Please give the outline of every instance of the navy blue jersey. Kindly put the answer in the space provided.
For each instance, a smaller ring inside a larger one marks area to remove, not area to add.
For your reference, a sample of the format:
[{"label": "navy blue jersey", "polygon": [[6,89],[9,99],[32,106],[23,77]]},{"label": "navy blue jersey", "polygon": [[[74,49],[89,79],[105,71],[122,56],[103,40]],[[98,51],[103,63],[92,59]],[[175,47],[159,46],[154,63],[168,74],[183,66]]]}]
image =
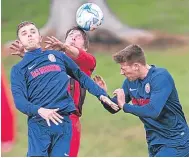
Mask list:
[{"label": "navy blue jersey", "polygon": [[56,51],[52,50],[48,50],[43,53],[41,49],[37,49],[26,53],[23,59],[16,65],[12,68],[11,75],[11,86],[12,92],[14,99],[15,104],[18,110],[27,115],[32,117],[38,115],[38,109],[41,107],[52,109],[58,108],[61,110],[58,112],[69,113],[74,112],[75,108],[72,98],[68,92],[69,76],[70,76],[79,81],[80,85],[94,95],[98,97],[101,95],[107,95],[103,89],[102,89],[96,84],[86,75],[82,72],[76,64],[71,59],[61,52]]},{"label": "navy blue jersey", "polygon": [[[163,68],[159,68],[152,66],[149,71],[146,77],[142,80],[139,79],[135,81],[130,81],[126,79],[122,87],[124,90],[126,103],[123,107],[123,112],[130,113],[139,117],[144,124],[146,132],[146,138],[149,145],[160,144],[168,144],[173,146],[186,143],[186,141],[189,141],[189,130],[178,96],[174,81],[172,77],[167,70]],[[105,108],[112,113],[117,113],[111,109],[108,105],[104,105]],[[116,96],[112,100],[115,102],[117,102]],[[131,100],[132,104],[128,104]]]}]

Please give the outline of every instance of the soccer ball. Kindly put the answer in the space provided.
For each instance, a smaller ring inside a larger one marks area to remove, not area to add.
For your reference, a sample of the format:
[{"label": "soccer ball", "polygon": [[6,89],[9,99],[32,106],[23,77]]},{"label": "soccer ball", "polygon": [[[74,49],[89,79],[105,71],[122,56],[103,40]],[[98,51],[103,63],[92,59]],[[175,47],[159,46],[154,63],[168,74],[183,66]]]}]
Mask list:
[{"label": "soccer ball", "polygon": [[99,6],[95,5],[97,4],[91,3],[87,3],[83,4],[77,11],[76,14],[76,21],[79,27],[86,31],[92,31],[96,29],[96,28],[102,24],[103,20],[103,13]]}]

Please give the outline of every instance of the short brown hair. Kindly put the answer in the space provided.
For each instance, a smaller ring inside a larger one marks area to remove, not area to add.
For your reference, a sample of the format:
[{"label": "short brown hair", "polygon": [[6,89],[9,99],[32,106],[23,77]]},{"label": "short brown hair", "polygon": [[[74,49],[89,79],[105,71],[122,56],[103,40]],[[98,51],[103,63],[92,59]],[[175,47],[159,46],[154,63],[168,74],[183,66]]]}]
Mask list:
[{"label": "short brown hair", "polygon": [[84,45],[85,49],[88,49],[89,47],[89,39],[87,33],[82,29],[78,26],[75,26],[73,27],[66,32],[66,34],[65,39],[66,39],[69,33],[74,30],[80,31],[81,34],[84,40]]},{"label": "short brown hair", "polygon": [[122,50],[118,52],[113,55],[113,59],[114,59],[116,63],[122,63],[126,62],[131,65],[132,64],[136,62],[140,63],[144,65],[146,65],[146,61],[143,49],[140,46],[136,45],[130,45],[128,46]]},{"label": "short brown hair", "polygon": [[36,26],[35,23],[28,21],[25,21],[21,22],[19,25],[18,23],[17,30],[17,36],[18,38],[18,33],[21,28],[27,25],[33,24],[32,25]]}]

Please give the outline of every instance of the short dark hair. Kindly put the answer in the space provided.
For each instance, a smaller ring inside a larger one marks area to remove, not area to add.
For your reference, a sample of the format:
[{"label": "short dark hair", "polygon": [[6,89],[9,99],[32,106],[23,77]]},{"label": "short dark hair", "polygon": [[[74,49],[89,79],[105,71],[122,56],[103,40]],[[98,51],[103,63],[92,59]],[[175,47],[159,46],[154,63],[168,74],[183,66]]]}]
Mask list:
[{"label": "short dark hair", "polygon": [[116,63],[122,63],[126,62],[131,65],[132,64],[136,62],[143,64],[141,65],[146,65],[146,61],[143,49],[140,46],[136,45],[130,45],[128,46],[122,50],[118,52],[113,55],[113,59],[114,59]]},{"label": "short dark hair", "polygon": [[89,39],[87,33],[82,29],[78,26],[75,26],[73,27],[66,32],[66,34],[65,39],[66,39],[69,33],[74,30],[80,31],[81,34],[84,40],[84,45],[85,49],[88,49],[89,47]]},{"label": "short dark hair", "polygon": [[18,38],[18,33],[21,28],[27,25],[33,24],[32,25],[36,26],[35,23],[34,23],[30,21],[24,21],[22,22],[19,24],[18,23],[17,30],[17,36]]}]

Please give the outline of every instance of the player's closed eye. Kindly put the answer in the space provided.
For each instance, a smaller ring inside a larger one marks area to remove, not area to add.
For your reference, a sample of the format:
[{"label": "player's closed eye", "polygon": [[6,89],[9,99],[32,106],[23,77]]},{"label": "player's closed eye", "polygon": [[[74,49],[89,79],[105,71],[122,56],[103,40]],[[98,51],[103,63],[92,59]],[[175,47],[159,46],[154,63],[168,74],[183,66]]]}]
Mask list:
[{"label": "player's closed eye", "polygon": [[75,36],[75,38],[79,38],[78,39],[82,37],[81,34],[79,34]]},{"label": "player's closed eye", "polygon": [[31,33],[34,34],[37,32],[35,30],[31,30]]},{"label": "player's closed eye", "polygon": [[24,36],[28,33],[24,32],[20,35]]}]

